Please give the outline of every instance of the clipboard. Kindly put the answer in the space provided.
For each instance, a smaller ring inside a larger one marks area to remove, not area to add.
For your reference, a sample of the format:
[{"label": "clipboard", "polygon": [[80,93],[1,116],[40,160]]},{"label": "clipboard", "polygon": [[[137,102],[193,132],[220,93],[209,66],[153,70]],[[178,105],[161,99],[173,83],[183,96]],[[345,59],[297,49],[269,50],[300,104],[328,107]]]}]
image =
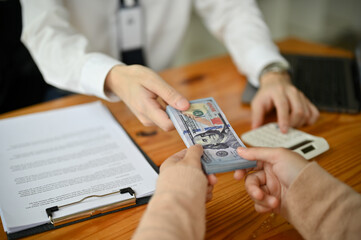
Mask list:
[{"label": "clipboard", "polygon": [[[133,192],[134,194],[130,201],[119,202],[120,205],[116,204],[112,206],[108,206],[107,209],[93,209],[89,211],[82,216],[75,216],[72,218],[64,221],[63,222],[61,218],[60,221],[56,221],[56,220],[51,223],[45,224],[24,230],[17,232],[6,234],[9,240],[22,238],[28,236],[63,227],[95,218],[113,213],[143,205],[149,202],[151,196],[139,198],[137,198],[132,188],[124,188],[119,190],[119,194],[130,194]],[[132,138],[130,138],[139,150],[144,156],[155,171],[159,174],[159,168],[143,151],[135,142]],[[47,214],[47,209],[44,209],[44,214]],[[48,212],[53,212],[55,211],[48,210]],[[111,194],[116,193],[114,192],[110,193]],[[129,137],[131,136],[127,133]],[[92,197],[91,195],[87,197]],[[75,202],[77,203],[81,201]],[[53,206],[56,207],[60,206]]]},{"label": "clipboard", "polygon": [[[105,194],[101,195],[91,195],[77,201],[65,205],[72,205],[79,203],[88,198],[95,197],[102,197],[113,194],[128,194],[132,197],[124,201],[120,201],[110,205],[106,206],[102,206],[98,208],[89,210],[85,212],[80,212],[73,215],[66,219],[51,219],[51,214],[57,211],[61,211],[61,208],[67,206],[55,206],[50,208],[44,209],[44,214],[48,216],[51,222],[45,224],[30,228],[20,231],[12,233],[7,233],[8,240],[17,239],[60,228],[95,218],[128,209],[143,205],[149,202],[151,196],[137,198],[135,193],[132,188],[128,187],[127,188],[123,188],[118,191]],[[144,157],[156,173],[159,174],[159,167],[150,159],[129,134],[117,120],[118,123],[128,136],[131,141],[134,145]],[[110,111],[114,118],[115,118],[112,112]]]}]

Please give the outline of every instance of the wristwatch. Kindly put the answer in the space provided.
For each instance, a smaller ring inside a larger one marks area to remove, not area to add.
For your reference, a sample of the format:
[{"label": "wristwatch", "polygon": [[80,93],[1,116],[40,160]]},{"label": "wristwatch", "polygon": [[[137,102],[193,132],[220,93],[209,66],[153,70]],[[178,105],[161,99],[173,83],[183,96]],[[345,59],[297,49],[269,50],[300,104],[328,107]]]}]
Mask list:
[{"label": "wristwatch", "polygon": [[260,76],[260,77],[266,73],[270,72],[274,72],[279,73],[289,72],[290,69],[287,64],[280,62],[275,62],[270,64],[269,64],[261,71]]}]

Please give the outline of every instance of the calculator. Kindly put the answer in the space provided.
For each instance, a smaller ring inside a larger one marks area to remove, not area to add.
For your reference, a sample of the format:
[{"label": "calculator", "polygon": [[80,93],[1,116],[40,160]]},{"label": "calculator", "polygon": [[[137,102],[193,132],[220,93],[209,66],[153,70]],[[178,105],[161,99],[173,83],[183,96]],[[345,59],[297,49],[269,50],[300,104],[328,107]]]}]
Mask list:
[{"label": "calculator", "polygon": [[327,142],[324,138],[315,136],[293,128],[289,128],[287,133],[283,134],[280,130],[277,123],[270,123],[253,130],[252,130],[241,135],[241,139],[246,143],[252,146],[259,147],[282,147],[287,148],[294,151],[298,153],[308,160],[328,150],[329,146]]}]

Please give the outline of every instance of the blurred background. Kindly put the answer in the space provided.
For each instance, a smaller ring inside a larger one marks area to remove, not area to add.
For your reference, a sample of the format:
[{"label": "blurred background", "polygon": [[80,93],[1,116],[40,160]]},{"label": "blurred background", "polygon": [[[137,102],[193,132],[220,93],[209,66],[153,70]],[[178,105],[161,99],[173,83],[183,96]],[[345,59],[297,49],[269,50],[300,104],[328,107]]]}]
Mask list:
[{"label": "blurred background", "polygon": [[[305,40],[347,49],[352,51],[361,37],[361,0],[256,0],[263,14],[265,21],[270,29],[272,36],[275,41],[290,37],[296,37]],[[173,66],[177,66],[228,53],[223,45],[207,32],[201,20],[193,10],[191,21],[185,39],[182,46],[179,50]]]},{"label": "blurred background", "polygon": [[[325,44],[350,50],[354,49],[357,43],[361,38],[361,0],[257,0],[259,6],[270,29],[272,36],[275,41],[290,37],[295,37],[305,40]],[[21,27],[21,7],[18,0],[0,0],[0,113],[9,111],[51,99],[55,96],[63,96],[67,93],[51,87],[46,84],[27,50],[20,41]],[[176,67],[216,56],[227,54],[225,47],[211,35],[208,32],[194,10],[184,41],[171,66]]]}]

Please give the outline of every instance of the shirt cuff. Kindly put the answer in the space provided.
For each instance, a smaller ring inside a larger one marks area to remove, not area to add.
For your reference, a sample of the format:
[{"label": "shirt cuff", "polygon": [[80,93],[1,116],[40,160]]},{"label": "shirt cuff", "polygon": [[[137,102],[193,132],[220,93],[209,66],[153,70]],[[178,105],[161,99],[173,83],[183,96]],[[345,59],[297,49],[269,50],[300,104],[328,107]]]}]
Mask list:
[{"label": "shirt cuff", "polygon": [[119,65],[125,65],[119,61],[104,54],[98,53],[90,53],[82,69],[81,76],[81,88],[84,94],[90,94],[104,99],[113,102],[121,99],[113,93],[109,92],[106,92],[104,86],[106,77],[109,72],[114,66]]},{"label": "shirt cuff", "polygon": [[[248,81],[255,87],[259,87],[259,81],[260,75],[263,69],[269,64],[278,62],[287,67],[289,67],[289,63],[279,54],[278,50],[273,48],[269,46],[263,46],[252,49],[248,52],[247,56],[242,56],[242,59],[247,59],[247,61],[242,61],[243,64],[242,67],[238,64],[238,69],[248,77]],[[241,62],[237,60],[237,56],[234,56],[236,62]]]}]

